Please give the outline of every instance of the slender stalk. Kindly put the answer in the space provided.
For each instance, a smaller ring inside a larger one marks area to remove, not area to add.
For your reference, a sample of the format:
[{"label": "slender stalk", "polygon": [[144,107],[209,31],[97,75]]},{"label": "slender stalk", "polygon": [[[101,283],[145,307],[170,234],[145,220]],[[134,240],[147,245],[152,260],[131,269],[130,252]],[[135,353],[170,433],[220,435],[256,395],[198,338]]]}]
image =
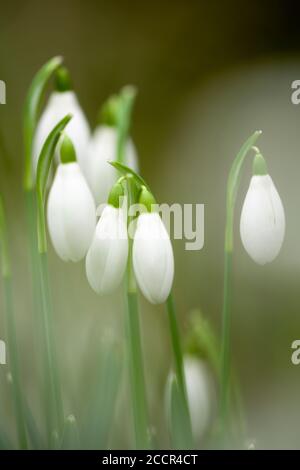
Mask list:
[{"label": "slender stalk", "polygon": [[18,438],[20,449],[27,449],[28,447],[25,419],[23,394],[20,377],[19,363],[17,345],[16,330],[12,297],[12,284],[10,275],[5,277],[3,277],[6,318],[7,332],[10,369],[12,377],[12,389],[15,412],[17,427]]},{"label": "slender stalk", "polygon": [[178,325],[176,315],[175,305],[173,297],[172,292],[171,292],[166,302],[168,314],[170,330],[175,363],[176,374],[179,386],[183,395],[186,401],[186,386],[184,372],[183,357],[181,345]]},{"label": "slender stalk", "polygon": [[10,370],[12,377],[12,387],[15,412],[19,445],[21,449],[27,449],[28,446],[25,419],[24,406],[21,383],[19,365],[16,330],[14,311],[12,296],[12,278],[7,236],[7,229],[3,204],[0,197],[0,219],[1,251],[2,274],[3,278],[6,320],[6,324],[8,340],[9,362]]},{"label": "slender stalk", "polygon": [[231,312],[231,307],[232,285],[231,283],[232,271],[233,241],[234,215],[235,203],[240,181],[241,172],[244,161],[249,151],[260,135],[262,131],[255,131],[243,145],[239,151],[231,167],[227,184],[226,209],[225,243],[224,246],[224,281],[223,300],[222,323],[221,365],[221,388],[220,411],[220,421],[222,435],[227,424],[230,392],[230,377],[231,373],[230,346]]},{"label": "slender stalk", "polygon": [[[133,241],[129,237],[129,251],[126,276],[126,291],[127,296],[126,311],[126,325],[128,344],[129,366],[130,370],[131,388],[133,412],[136,449],[144,449],[149,447],[150,441],[148,431],[148,417],[143,362],[142,348],[140,334],[140,326],[138,306],[137,295],[137,290],[132,261],[132,249]],[[128,201],[129,205],[132,203],[133,195],[132,181],[128,177]],[[129,216],[128,225],[132,219]]]},{"label": "slender stalk", "polygon": [[59,439],[63,430],[64,421],[64,417],[59,377],[56,362],[52,318],[51,295],[50,296],[48,265],[47,252],[47,243],[45,213],[45,203],[47,179],[57,144],[63,130],[72,117],[68,114],[54,127],[48,136],[40,153],[37,170],[37,179],[36,183],[38,215],[37,222],[38,256],[41,287],[41,298],[42,302],[41,315],[43,338],[45,346],[44,349],[45,381],[46,385],[45,392],[45,396],[49,401],[49,409],[46,409],[47,413],[47,432],[49,445],[53,447],[56,445],[56,435]]},{"label": "slender stalk", "polygon": [[44,336],[44,353],[45,375],[45,382],[46,400],[48,401],[47,428],[48,442],[52,447],[54,434],[56,432],[61,435],[64,423],[64,416],[59,377],[55,352],[52,318],[52,308],[49,281],[48,266],[47,253],[39,253],[39,262],[41,285],[42,306],[41,313],[41,317]]},{"label": "slender stalk", "polygon": [[231,286],[232,264],[232,252],[225,250],[224,269],[224,282],[223,301],[222,324],[221,362],[221,401],[220,408],[222,429],[224,430],[227,418],[228,403],[229,395],[230,369],[230,342],[231,304]]}]

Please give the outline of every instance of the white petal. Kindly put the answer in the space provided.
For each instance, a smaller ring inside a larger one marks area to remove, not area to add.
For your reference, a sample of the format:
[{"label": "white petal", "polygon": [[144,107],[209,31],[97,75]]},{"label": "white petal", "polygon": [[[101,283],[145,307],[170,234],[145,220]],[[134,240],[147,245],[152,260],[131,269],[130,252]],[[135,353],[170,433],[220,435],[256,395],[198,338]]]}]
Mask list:
[{"label": "white petal", "polygon": [[138,218],[136,231],[133,244],[133,262],[136,279],[139,286],[144,295],[150,302],[155,304],[162,303],[166,300],[170,292],[172,286],[174,274],[174,260],[172,247],[169,236],[163,223],[158,213],[143,213]]},{"label": "white petal", "polygon": [[122,210],[107,205],[103,211],[96,228],[93,240],[86,258],[86,271],[88,280],[92,288],[99,294],[107,294],[112,292],[120,285],[127,265],[128,249],[128,240],[126,222]]},{"label": "white petal", "polygon": [[243,244],[250,257],[259,264],[264,264],[272,261],[278,254],[281,248],[284,238],[285,230],[285,216],[283,206],[280,197],[270,176],[265,174],[264,176],[253,176],[246,196],[242,210],[240,224],[240,231]]},{"label": "white petal", "polygon": [[199,441],[208,427],[212,416],[213,402],[213,389],[211,376],[205,362],[191,357],[186,357],[184,360],[184,368],[188,402],[192,425],[193,434],[198,441]]},{"label": "white petal", "polygon": [[[106,203],[111,188],[115,182],[118,176],[118,172],[109,164],[107,162],[112,160],[116,160],[116,156],[117,134],[114,128],[106,126],[98,126],[95,130],[90,142],[88,152],[88,166],[86,174],[88,182],[90,186],[97,204]],[[137,171],[137,158],[134,146],[131,140],[127,141],[125,160],[124,164]]]},{"label": "white petal", "polygon": [[92,240],[96,222],[96,210],[93,198],[78,164],[76,163],[70,163],[66,164],[60,164],[57,169],[53,184],[49,193],[47,213],[50,236],[54,247],[58,255],[65,261],[78,261],[85,256]]},{"label": "white petal", "polygon": [[[73,91],[67,91],[65,92],[53,92],[50,97],[48,102],[39,120],[33,142],[33,159],[34,171],[36,171],[38,159],[43,145],[47,137],[53,128],[66,114],[71,113],[73,116],[71,120],[66,127],[65,131],[72,141],[75,147],[77,160],[84,173],[87,162],[87,150],[90,137],[90,129],[86,118],[78,102],[76,95]],[[59,157],[57,154],[57,161],[59,161]]]}]

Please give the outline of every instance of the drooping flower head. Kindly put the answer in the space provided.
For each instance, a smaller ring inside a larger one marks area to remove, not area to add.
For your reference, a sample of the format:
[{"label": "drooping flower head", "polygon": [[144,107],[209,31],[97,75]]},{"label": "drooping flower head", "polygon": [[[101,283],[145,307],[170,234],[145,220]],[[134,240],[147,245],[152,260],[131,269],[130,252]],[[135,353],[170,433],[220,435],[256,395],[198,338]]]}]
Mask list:
[{"label": "drooping flower head", "polygon": [[[62,67],[57,71],[56,84],[56,90],[51,93],[50,97],[37,125],[33,143],[33,168],[36,173],[37,163],[41,149],[48,135],[57,122],[61,120],[66,114],[70,113],[73,117],[66,128],[65,133],[72,141],[75,148],[77,161],[84,173],[87,162],[87,150],[90,137],[90,131],[88,122],[81,108],[76,95],[72,88],[70,77],[66,69]],[[59,162],[59,150],[56,157]]]},{"label": "drooping flower head", "polygon": [[[122,99],[122,90],[119,96],[112,96],[104,105],[100,113],[99,123],[93,133],[89,143],[88,152],[88,167],[86,172],[86,176],[94,196],[97,205],[106,202],[111,189],[118,177],[117,170],[107,163],[109,161],[114,161],[119,159],[118,152],[119,137],[118,124],[118,115],[121,107],[120,102]],[[124,154],[121,161],[127,166],[131,168],[135,171],[138,171],[138,159],[136,150],[133,142],[131,138],[127,137],[124,143]]]},{"label": "drooping flower head", "polygon": [[284,239],[285,231],[285,215],[283,206],[279,195],[270,175],[268,173],[266,164],[264,159],[257,149],[257,154],[254,159],[253,172],[248,191],[242,209],[240,224],[240,231],[243,244],[247,252],[252,259],[259,264],[263,265],[274,260],[280,251]]},{"label": "drooping flower head", "polygon": [[58,166],[55,175],[54,180],[49,193],[47,212],[48,227],[52,243],[57,254],[65,261],[71,261],[75,262],[81,260],[86,254],[92,240],[96,222],[96,209],[93,197],[83,175],[80,167],[76,160],[75,150],[70,139],[65,135],[61,147],[61,162]]},{"label": "drooping flower head", "polygon": [[141,193],[139,203],[146,208],[146,212],[140,214],[137,220],[137,226],[134,238],[133,247],[133,262],[134,270],[137,282],[140,289],[144,295],[151,303],[156,304],[165,302],[170,293],[173,281],[174,273],[174,262],[173,251],[169,235],[159,214],[152,209],[155,204],[155,200],[149,191],[143,186]]},{"label": "drooping flower head", "polygon": [[86,272],[89,283],[96,292],[103,295],[113,292],[120,284],[124,275],[127,263],[128,251],[128,241],[126,217],[123,209],[120,205],[120,198],[124,193],[121,183],[116,183],[111,190],[107,205],[104,209],[97,224],[93,239],[86,258]]}]

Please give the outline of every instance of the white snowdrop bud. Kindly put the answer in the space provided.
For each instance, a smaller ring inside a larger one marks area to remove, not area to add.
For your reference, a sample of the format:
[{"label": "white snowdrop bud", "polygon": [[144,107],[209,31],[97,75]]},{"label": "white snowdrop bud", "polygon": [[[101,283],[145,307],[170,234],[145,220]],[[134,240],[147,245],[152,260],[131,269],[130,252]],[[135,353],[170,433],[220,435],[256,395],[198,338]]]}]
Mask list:
[{"label": "white snowdrop bud", "polygon": [[110,204],[108,204],[104,209],[97,225],[93,239],[86,258],[86,272],[89,283],[96,292],[103,295],[113,292],[121,283],[127,265],[128,249],[128,243],[127,226],[123,210]]},{"label": "white snowdrop bud", "polygon": [[[43,145],[50,132],[57,123],[68,113],[72,114],[72,119],[66,128],[65,132],[72,141],[76,151],[77,160],[84,174],[87,161],[87,151],[90,138],[90,129],[86,118],[81,108],[76,95],[74,91],[70,89],[70,84],[69,77],[59,75],[57,82],[57,87],[58,91],[54,91],[50,96],[47,105],[42,113],[36,128],[33,144],[33,168],[36,173],[38,159]],[[58,161],[59,149],[56,156]],[[61,73],[66,74],[65,69]]]},{"label": "white snowdrop bud", "polygon": [[[88,166],[86,174],[87,179],[94,196],[97,205],[106,202],[109,194],[110,190],[116,181],[119,173],[109,164],[106,162],[116,160],[117,140],[117,132],[115,128],[107,125],[99,125],[95,130],[90,141],[88,151]],[[136,171],[138,170],[138,161],[135,147],[131,139],[129,138],[126,145],[124,164]]]},{"label": "white snowdrop bud", "polygon": [[[173,281],[174,273],[174,262],[173,251],[169,235],[159,214],[154,212],[147,212],[140,214],[137,220],[137,226],[133,243],[133,262],[134,270],[137,282],[140,289],[144,295],[151,303],[156,304],[165,302],[170,293]],[[141,197],[139,203],[145,205],[149,210],[145,197]]]},{"label": "white snowdrop bud", "polygon": [[49,193],[47,212],[48,227],[53,246],[58,255],[65,261],[71,261],[75,262],[81,260],[86,254],[91,243],[96,223],[96,207],[92,195],[78,164],[74,161],[69,161],[67,157],[64,162],[58,165],[53,183]]},{"label": "white snowdrop bud", "polygon": [[267,171],[263,157],[259,154],[255,156],[254,165],[254,175],[251,180],[249,188],[242,209],[240,224],[240,229],[241,237],[244,247],[251,258],[259,264],[263,265],[274,260],[280,251],[284,239],[285,231],[285,218],[284,209],[280,197],[272,180]]}]

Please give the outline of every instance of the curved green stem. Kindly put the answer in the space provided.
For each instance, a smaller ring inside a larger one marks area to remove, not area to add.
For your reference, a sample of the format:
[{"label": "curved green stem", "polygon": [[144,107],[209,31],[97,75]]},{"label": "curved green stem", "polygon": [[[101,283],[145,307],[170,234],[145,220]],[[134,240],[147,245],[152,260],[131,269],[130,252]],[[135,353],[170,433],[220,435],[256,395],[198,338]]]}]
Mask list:
[{"label": "curved green stem", "polygon": [[225,240],[224,253],[224,289],[223,293],[222,334],[221,357],[221,393],[220,416],[222,431],[224,431],[228,417],[229,388],[230,380],[230,335],[231,313],[231,296],[232,290],[231,286],[232,266],[233,242],[234,212],[237,194],[240,181],[241,172],[243,163],[249,151],[260,135],[262,131],[257,131],[243,144],[234,161],[229,174],[227,185],[226,214]]},{"label": "curved green stem", "polygon": [[21,382],[20,373],[16,330],[12,291],[12,278],[10,264],[7,234],[7,228],[2,198],[0,198],[0,232],[1,254],[2,274],[3,278],[5,306],[6,322],[8,341],[9,363],[12,379],[12,388],[19,444],[21,449],[27,449],[28,447],[27,434],[25,420],[24,405]]}]

